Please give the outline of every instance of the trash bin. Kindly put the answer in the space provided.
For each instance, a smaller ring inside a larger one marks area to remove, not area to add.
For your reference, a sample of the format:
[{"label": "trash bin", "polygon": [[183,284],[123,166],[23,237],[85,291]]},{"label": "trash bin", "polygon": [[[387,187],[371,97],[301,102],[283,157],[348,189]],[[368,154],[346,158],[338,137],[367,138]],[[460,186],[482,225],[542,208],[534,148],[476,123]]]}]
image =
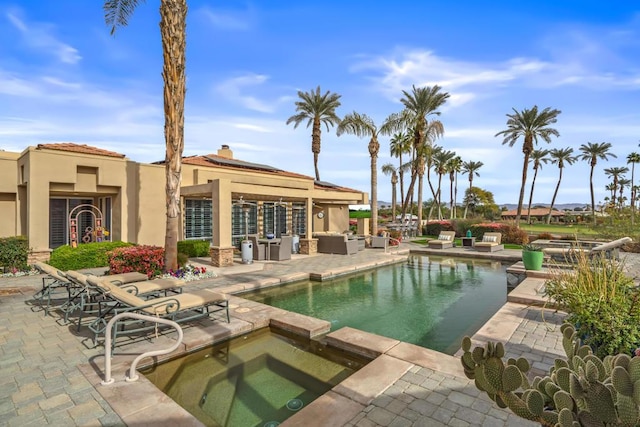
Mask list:
[{"label": "trash bin", "polygon": [[253,245],[252,241],[248,240],[243,240],[241,243],[241,253],[242,263],[245,264],[251,264],[253,261]]},{"label": "trash bin", "polygon": [[292,253],[298,254],[299,252],[299,239],[300,239],[299,235],[293,235],[292,238]]}]

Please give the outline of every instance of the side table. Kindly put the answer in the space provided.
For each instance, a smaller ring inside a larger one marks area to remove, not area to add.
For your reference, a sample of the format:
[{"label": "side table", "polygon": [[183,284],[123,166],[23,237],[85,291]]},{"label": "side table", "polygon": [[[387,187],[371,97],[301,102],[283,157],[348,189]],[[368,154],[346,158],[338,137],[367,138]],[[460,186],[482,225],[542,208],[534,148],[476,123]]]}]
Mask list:
[{"label": "side table", "polygon": [[474,247],[476,237],[462,237],[461,239],[463,248],[464,247]]}]

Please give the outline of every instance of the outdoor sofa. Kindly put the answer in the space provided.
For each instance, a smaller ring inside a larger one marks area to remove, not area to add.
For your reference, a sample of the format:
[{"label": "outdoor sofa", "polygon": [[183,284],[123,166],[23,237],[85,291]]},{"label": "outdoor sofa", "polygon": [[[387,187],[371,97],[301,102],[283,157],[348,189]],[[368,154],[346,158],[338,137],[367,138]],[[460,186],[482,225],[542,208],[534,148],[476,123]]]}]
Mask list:
[{"label": "outdoor sofa", "polygon": [[358,253],[358,245],[359,243],[357,239],[349,239],[346,234],[338,233],[314,233],[313,237],[318,239],[317,249],[318,253],[337,254],[349,255]]},{"label": "outdoor sofa", "polygon": [[441,249],[452,248],[454,243],[455,235],[455,231],[441,231],[437,239],[431,240],[427,243],[429,248],[437,249]]},{"label": "outdoor sofa", "polygon": [[474,247],[476,251],[483,252],[493,252],[497,251],[504,250],[504,246],[501,242],[501,233],[497,232],[487,232],[484,233],[481,241],[475,243]]}]

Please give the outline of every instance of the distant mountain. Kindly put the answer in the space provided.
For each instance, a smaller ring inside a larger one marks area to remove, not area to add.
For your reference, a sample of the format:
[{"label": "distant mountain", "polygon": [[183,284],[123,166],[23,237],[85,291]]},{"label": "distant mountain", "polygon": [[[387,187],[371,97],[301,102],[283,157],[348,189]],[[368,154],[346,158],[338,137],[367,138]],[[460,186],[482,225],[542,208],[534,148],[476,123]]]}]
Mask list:
[{"label": "distant mountain", "polygon": [[[577,207],[583,208],[591,205],[588,203],[566,203],[564,204],[558,204],[554,205],[554,209],[563,210],[568,209],[572,210]],[[498,204],[499,208],[505,207],[509,210],[513,210],[517,209],[518,205],[516,204]],[[532,203],[532,207],[535,206],[543,206],[548,208],[551,205],[548,203]],[[528,208],[528,204],[523,204],[523,210],[526,210]]]}]

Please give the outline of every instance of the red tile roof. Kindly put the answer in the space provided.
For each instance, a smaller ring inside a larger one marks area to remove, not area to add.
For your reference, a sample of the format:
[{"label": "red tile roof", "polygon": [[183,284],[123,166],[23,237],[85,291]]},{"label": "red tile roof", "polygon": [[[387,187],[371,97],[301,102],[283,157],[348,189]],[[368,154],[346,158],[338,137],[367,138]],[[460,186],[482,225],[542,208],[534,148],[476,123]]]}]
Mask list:
[{"label": "red tile roof", "polygon": [[[214,154],[206,154],[208,155],[184,157],[182,161],[185,164],[200,166],[221,168],[221,169],[244,170],[253,170],[260,173],[276,175],[296,178],[309,179],[314,179],[309,176],[286,171],[264,165],[260,165],[235,159],[229,159],[225,157]],[[224,164],[224,161],[232,160],[236,165]],[[164,161],[154,163],[160,164],[164,164]],[[223,163],[216,163],[217,160]]]},{"label": "red tile roof", "polygon": [[38,144],[36,148],[39,149],[47,149],[80,153],[84,154],[88,154],[102,156],[120,158],[125,158],[126,156],[122,154],[111,151],[105,150],[100,148],[89,146],[85,144],[65,143],[53,143],[51,144]]}]

